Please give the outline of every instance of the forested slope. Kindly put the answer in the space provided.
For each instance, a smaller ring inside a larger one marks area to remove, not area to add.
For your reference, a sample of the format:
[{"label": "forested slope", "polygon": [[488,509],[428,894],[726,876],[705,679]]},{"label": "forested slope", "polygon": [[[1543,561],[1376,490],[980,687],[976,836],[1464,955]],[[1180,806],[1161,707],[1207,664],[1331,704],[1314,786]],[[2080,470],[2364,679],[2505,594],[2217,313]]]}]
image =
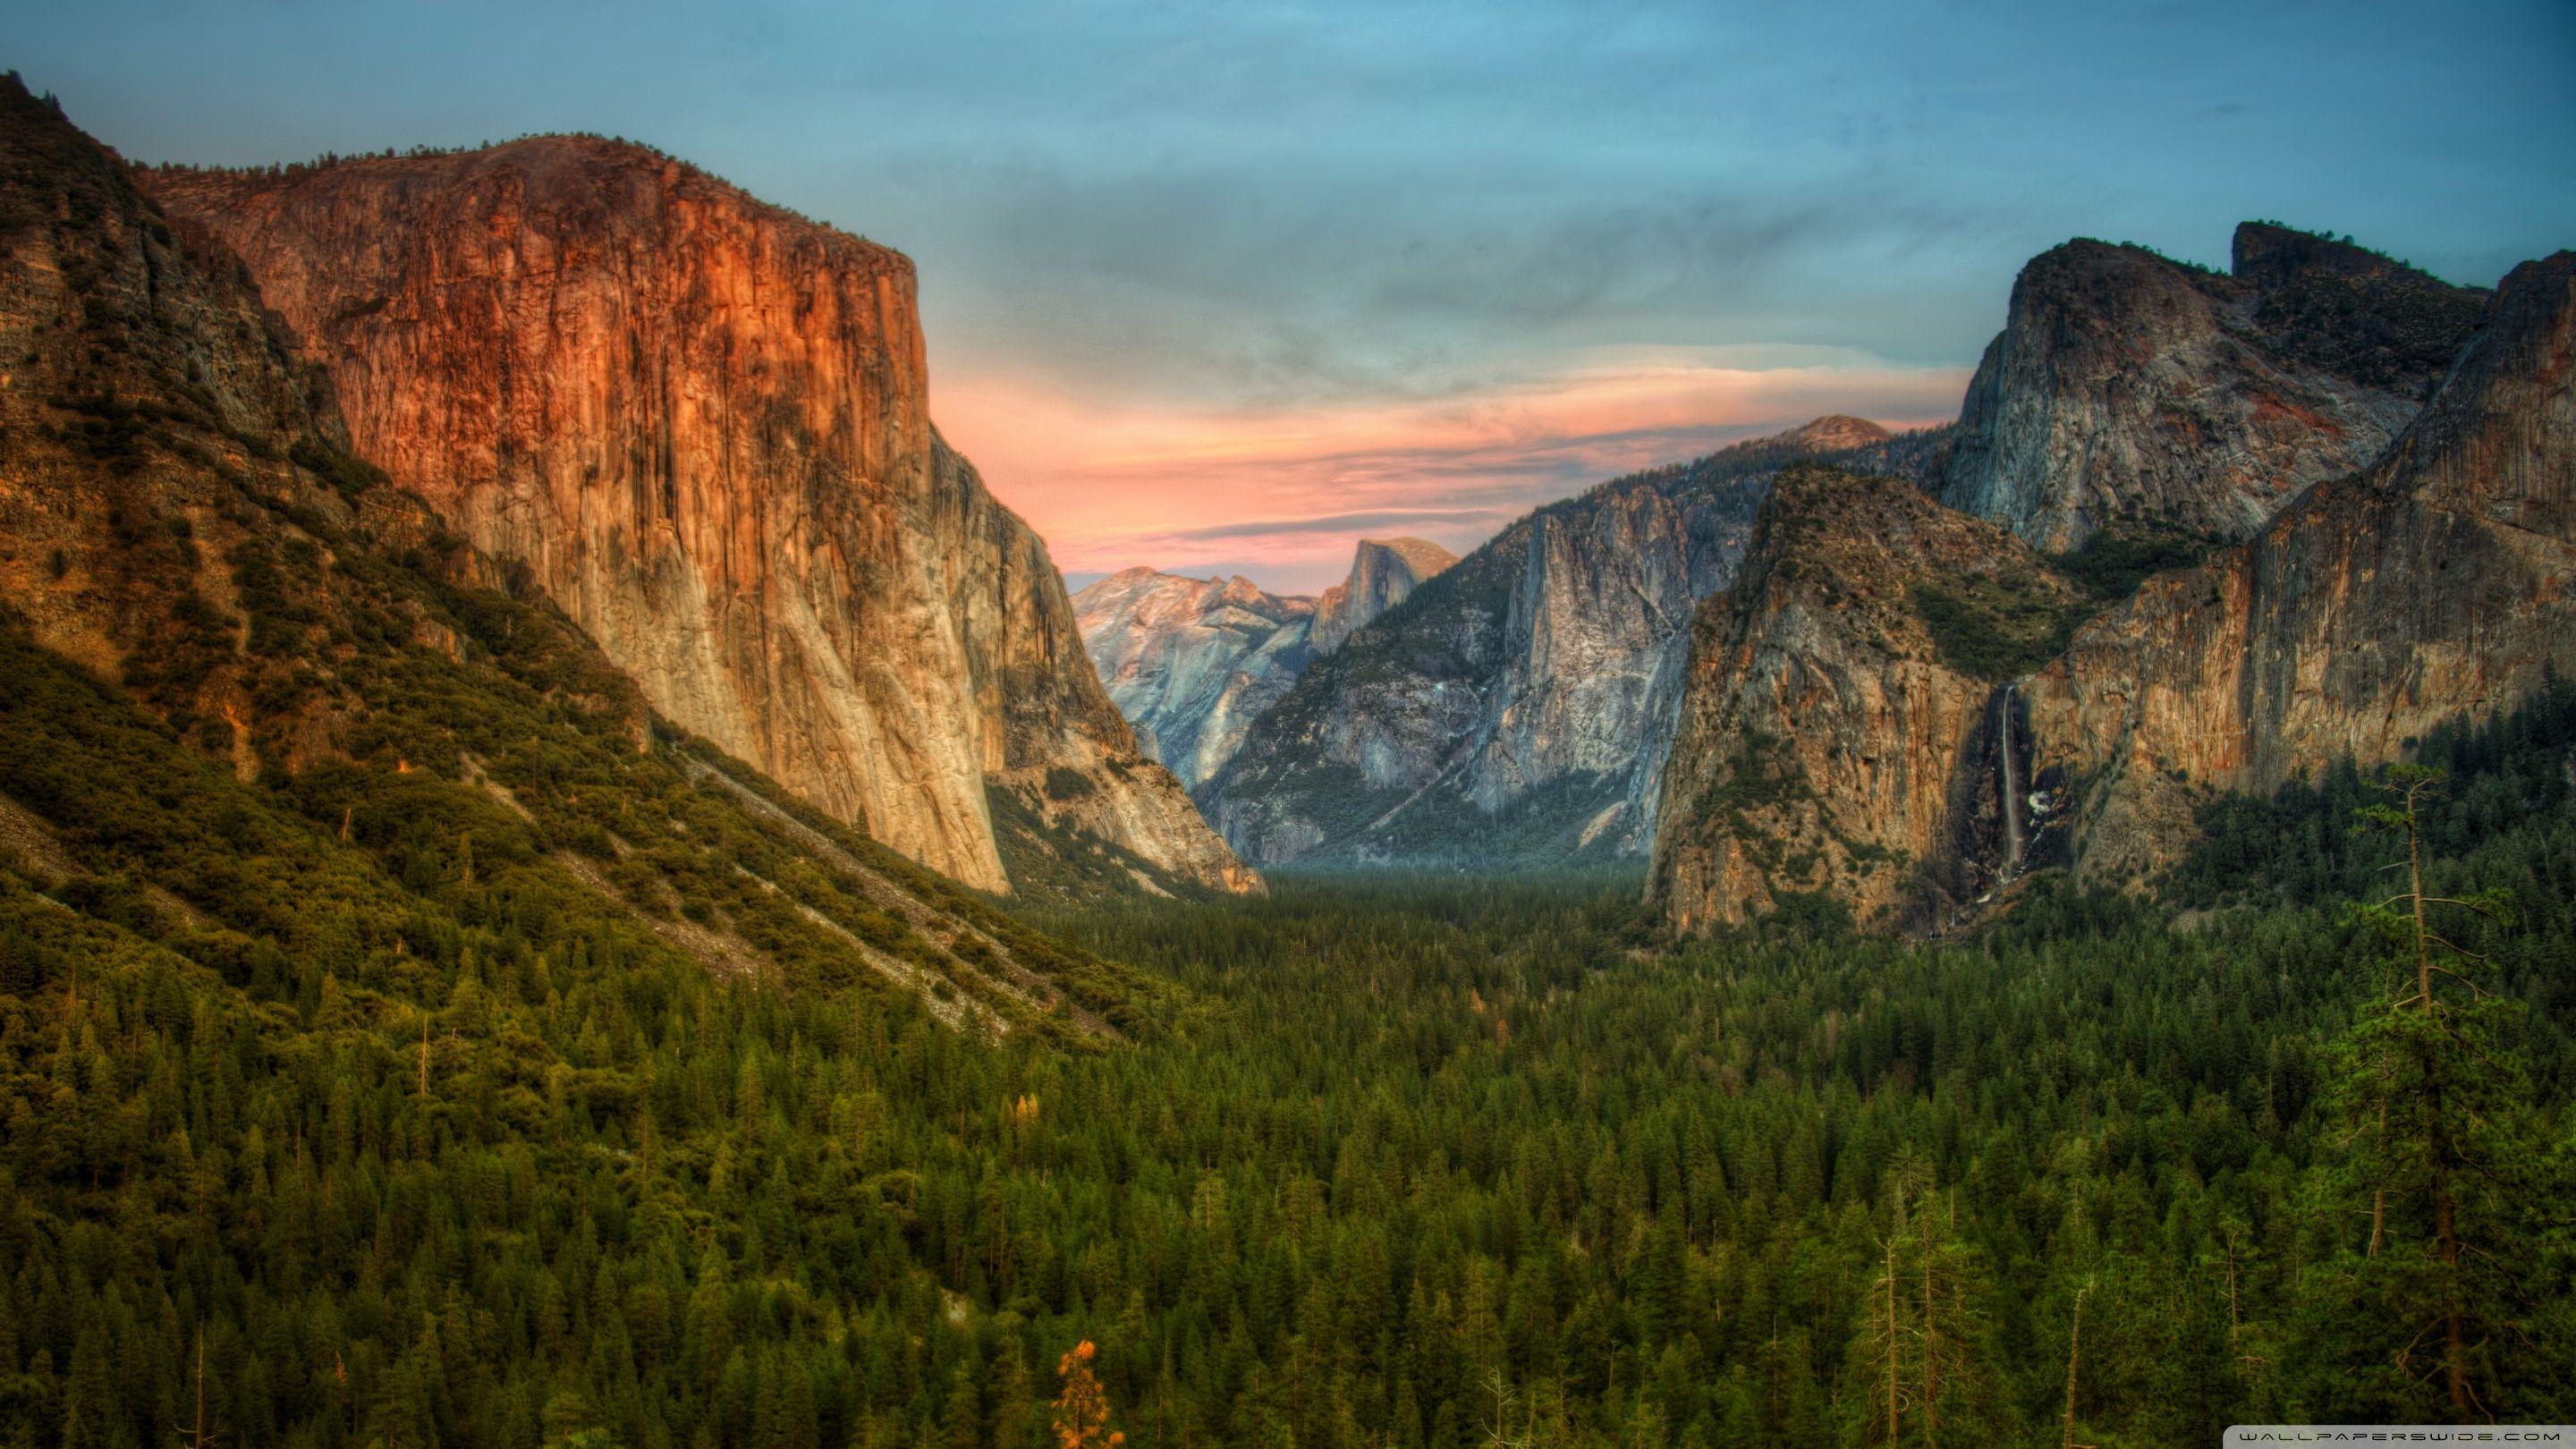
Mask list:
[{"label": "forested slope", "polygon": [[[360,801],[352,848],[312,847],[362,892],[375,857],[426,887],[391,948],[325,972],[252,942],[234,959],[141,881],[8,878],[0,940],[0,1172],[0,1422],[32,1444],[160,1443],[194,1422],[193,1354],[205,1342],[210,1424],[243,1443],[885,1445],[1039,1449],[1057,1356],[1086,1338],[1131,1443],[1459,1447],[1505,1431],[1562,1444],[1874,1443],[1890,1267],[1900,1333],[1932,1325],[1940,1356],[1929,1397],[1910,1349],[1896,1370],[1908,1424],[1930,1404],[1952,1442],[2055,1441],[2079,1296],[2085,1318],[2073,1402],[2084,1443],[2181,1444],[2235,1420],[2440,1413],[2439,1391],[2398,1366],[2408,1293],[2418,1292],[2422,1218],[2401,1192],[2376,1257],[2339,1082],[2353,1022],[2390,954],[2343,913],[2397,847],[2348,832],[2349,778],[2213,817],[2213,844],[2176,885],[2195,913],[2044,887],[1981,938],[1925,946],[1785,929],[1654,954],[1627,882],[1298,884],[1267,904],[1142,906],[1042,922],[1174,982],[1176,1029],[1100,1053],[971,1036],[823,982],[729,982],[551,901],[494,827],[472,866],[366,842],[412,813],[414,797]],[[2529,1082],[2506,1121],[2516,1192],[2480,1205],[2481,1241],[2512,1271],[2480,1278],[2483,1400],[2500,1416],[2544,1416],[2569,1393],[2569,1242],[2547,1205],[2563,1197],[2576,841],[2566,774],[2576,703],[2562,690],[2512,722],[2427,743],[2456,778],[2425,818],[2437,889],[2510,888],[2517,917],[2463,934],[2510,1014],[2490,1048]],[[236,835],[311,830],[220,787]],[[142,747],[122,759],[145,796],[171,787]]]}]

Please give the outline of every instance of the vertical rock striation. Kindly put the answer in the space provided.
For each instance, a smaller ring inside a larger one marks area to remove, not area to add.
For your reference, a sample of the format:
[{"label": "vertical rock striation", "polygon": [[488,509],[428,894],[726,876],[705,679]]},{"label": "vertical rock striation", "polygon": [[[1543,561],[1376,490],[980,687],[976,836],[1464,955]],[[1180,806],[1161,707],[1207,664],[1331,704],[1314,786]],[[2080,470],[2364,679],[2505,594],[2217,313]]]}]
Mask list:
[{"label": "vertical rock striation", "polygon": [[1082,634],[1112,699],[1135,725],[1143,748],[1194,790],[1214,776],[1239,749],[1252,723],[1290,687],[1316,655],[1327,654],[1456,561],[1453,554],[1426,539],[1360,540],[1349,575],[1318,598],[1270,595],[1243,578],[1195,580],[1136,567],[1091,585],[1074,599]]},{"label": "vertical rock striation", "polygon": [[2394,759],[2432,726],[2464,712],[2481,714],[2516,704],[2549,672],[2576,672],[2576,264],[2573,252],[2516,268],[2430,404],[2372,469],[2314,489],[2255,538],[2197,568],[2160,576],[2075,637],[2071,651],[2027,682],[2035,749],[2083,785],[2076,800],[2076,866],[2089,877],[2122,882],[2170,861],[2192,838],[2194,804],[2212,791],[2265,791],[2347,756],[2365,763]]},{"label": "vertical rock striation", "polygon": [[454,925],[460,899],[537,903],[523,923],[540,954],[588,941],[631,961],[692,959],[720,976],[799,984],[871,977],[936,1020],[985,1036],[1113,1037],[1169,991],[1043,939],[941,878],[791,801],[772,783],[695,745],[656,740],[638,687],[557,611],[507,598],[501,569],[442,530],[429,509],[352,455],[326,381],[302,359],[234,256],[203,229],[163,215],[117,160],[11,75],[0,75],[0,464],[0,863],[42,882],[113,888],[48,910],[91,911],[207,979],[239,969],[254,940],[300,962],[437,973],[474,970]]},{"label": "vertical rock striation", "polygon": [[1087,587],[1073,597],[1080,630],[1110,697],[1134,725],[1141,746],[1194,789],[1234,754],[1251,722],[1290,686],[1312,656],[1307,630],[1317,608],[1314,598],[1272,596],[1242,577],[1199,580],[1133,567]]},{"label": "vertical rock striation", "polygon": [[1315,602],[1309,640],[1316,653],[1332,653],[1354,633],[1408,598],[1421,584],[1458,562],[1456,556],[1435,543],[1409,537],[1390,540],[1361,540],[1356,547],[1352,567],[1345,582],[1327,589]]},{"label": "vertical rock striation", "polygon": [[1617,479],[1516,522],[1310,669],[1255,726],[1234,761],[1198,793],[1235,848],[1259,862],[1311,859],[1503,865],[1637,854],[1649,843],[1692,607],[1730,578],[1773,474],[1790,459],[1822,453],[1923,475],[1938,462],[1940,435],[1895,437],[1859,419],[1827,418],[1772,438],[1740,444],[1693,463]]},{"label": "vertical rock striation", "polygon": [[2078,239],[2035,258],[2015,281],[2005,328],[1988,348],[1968,391],[1941,493],[1950,506],[2000,522],[2043,550],[2072,551],[2097,532],[2241,541],[2306,488],[2368,465],[2406,424],[2474,323],[2483,293],[2451,286],[2352,245],[2255,222],[2237,231],[2232,275],[2200,271],[2141,248]]},{"label": "vertical rock striation", "polygon": [[1909,483],[1807,464],[1783,472],[1766,502],[1751,546],[1733,585],[1698,608],[1681,713],[1664,774],[1649,894],[1675,928],[1690,932],[1745,921],[1801,895],[1825,895],[1879,928],[1937,924],[2032,860],[2046,816],[2026,801],[2017,699],[1998,679],[2055,643],[2079,599],[2037,554],[1995,525],[1942,507]]},{"label": "vertical rock striation", "polygon": [[[243,778],[300,761],[329,731],[339,705],[291,660],[291,635],[252,637],[242,615],[242,579],[271,577],[281,545],[308,559],[322,559],[321,531],[351,526],[358,510],[320,471],[351,467],[343,425],[233,259],[203,230],[168,221],[132,184],[119,161],[11,75],[0,75],[0,365],[0,625],[128,690],[194,747],[229,761]],[[292,600],[299,618],[346,624],[328,590]]]},{"label": "vertical rock striation", "polygon": [[[2576,670],[2576,252],[2523,265],[2503,282],[2454,359],[2430,360],[2457,299],[2366,253],[2275,228],[2247,227],[2237,239],[2244,316],[2265,330],[2261,365],[2321,368],[2393,401],[2434,377],[2432,396],[2365,468],[2316,480],[2313,460],[2217,446],[2184,454],[2144,492],[2102,491],[2101,461],[2158,457],[2157,420],[2114,410],[2065,426],[2066,448],[2035,474],[2034,507],[1995,510],[2016,534],[2045,538],[2105,498],[2282,500],[2268,521],[2200,564],[2156,574],[2108,609],[2080,599],[2022,539],[1893,490],[1784,481],[1736,588],[1701,609],[1680,733],[1666,768],[1665,819],[1651,888],[1668,922],[1687,931],[1737,921],[1820,891],[1879,927],[1939,927],[2025,869],[2060,863],[2107,884],[2141,884],[2191,845],[2198,807],[2217,791],[2267,791],[2337,760],[2390,761],[2439,722],[2514,706],[2553,672]],[[2245,383],[2250,344],[2239,337],[2187,366],[2172,349],[2141,362],[2139,382],[2217,397]],[[2192,282],[2175,315],[2202,316],[2214,293]],[[2164,483],[2229,479],[2218,491],[2157,493]],[[2113,319],[2135,319],[2134,294],[2102,299]],[[2070,336],[2109,326],[2101,317],[2066,316]],[[1982,403],[1972,393],[1960,448],[1970,448]]]},{"label": "vertical rock striation", "polygon": [[[356,448],[573,617],[664,713],[911,857],[985,889],[1009,889],[988,789],[1011,791],[1026,807],[1011,818],[1096,834],[1177,880],[1237,888],[1250,882],[1169,776],[1143,758],[1088,668],[1058,576],[1033,532],[998,504],[931,428],[911,263],[897,253],[764,205],[685,165],[599,138],[548,136],[470,153],[354,161],[281,173],[160,171],[145,178],[169,210],[201,221],[231,246],[333,381]],[[1055,771],[1075,771],[1089,789],[1037,789]]]}]

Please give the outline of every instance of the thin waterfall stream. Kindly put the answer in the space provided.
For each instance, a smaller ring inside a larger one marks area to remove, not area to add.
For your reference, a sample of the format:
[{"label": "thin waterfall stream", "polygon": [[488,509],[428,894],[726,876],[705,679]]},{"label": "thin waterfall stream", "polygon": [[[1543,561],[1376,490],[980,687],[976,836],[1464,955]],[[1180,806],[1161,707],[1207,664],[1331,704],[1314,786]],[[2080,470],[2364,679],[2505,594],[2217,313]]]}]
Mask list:
[{"label": "thin waterfall stream", "polygon": [[1999,772],[1998,780],[2005,850],[1998,876],[1998,884],[2016,876],[2021,867],[2025,846],[2022,822],[2023,800],[2014,737],[2014,725],[2017,701],[2017,685],[2007,685],[2000,701]]}]

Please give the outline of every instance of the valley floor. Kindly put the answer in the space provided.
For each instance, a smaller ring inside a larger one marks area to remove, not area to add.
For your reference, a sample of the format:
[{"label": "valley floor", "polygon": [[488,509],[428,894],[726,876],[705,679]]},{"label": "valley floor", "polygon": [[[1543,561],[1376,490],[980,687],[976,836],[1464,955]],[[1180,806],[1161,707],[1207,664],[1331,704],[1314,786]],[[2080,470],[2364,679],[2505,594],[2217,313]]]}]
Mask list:
[{"label": "valley floor", "polygon": [[2448,1412],[2442,1356],[2423,1315],[2463,1304],[2478,1404],[2505,1420],[2564,1414],[2572,1398],[2566,1104],[2576,1061],[2576,824],[2565,765],[2576,705],[2557,695],[2515,721],[2428,744],[2454,777],[2423,829],[2444,893],[2510,887],[2513,922],[2469,921],[2498,1019],[2462,1029],[2513,1089],[2484,1105],[2459,1206],[2479,1258],[2442,1267],[2407,1159],[2358,1098],[2389,949],[2346,912],[2396,848],[2344,824],[2374,793],[2354,776],[2222,812],[2165,906],[2042,886],[1977,939],[1920,946],[1790,922],[1673,951],[1651,934],[1632,879],[1281,878],[1269,899],[1031,912],[1033,925],[1158,982],[1130,1042],[965,1036],[900,994],[716,981],[693,969],[532,947],[543,927],[466,894],[463,966],[421,1015],[377,1010],[341,979],[253,953],[233,977],[188,957],[190,926],[107,884],[50,890],[7,876],[0,938],[0,1441],[49,1446],[166,1443],[200,1423],[233,1444],[621,1444],[1039,1449],[1057,1442],[1059,1363],[1084,1340],[1115,1425],[1139,1449],[1454,1449],[1490,1445],[2201,1444],[2231,1421],[2425,1419]]}]

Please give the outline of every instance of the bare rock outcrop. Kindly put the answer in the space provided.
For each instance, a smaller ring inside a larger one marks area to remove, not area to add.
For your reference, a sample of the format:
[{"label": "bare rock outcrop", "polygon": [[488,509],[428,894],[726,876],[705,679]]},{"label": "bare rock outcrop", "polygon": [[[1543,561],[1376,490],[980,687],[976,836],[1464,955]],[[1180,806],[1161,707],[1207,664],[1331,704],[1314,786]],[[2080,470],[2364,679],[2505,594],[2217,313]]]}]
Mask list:
[{"label": "bare rock outcrop", "polygon": [[1329,653],[1339,648],[1354,633],[1405,600],[1419,585],[1457,563],[1457,556],[1430,541],[1408,537],[1389,540],[1362,539],[1357,545],[1351,570],[1344,583],[1328,588],[1315,602],[1309,636],[1309,644],[1317,653]]},{"label": "bare rock outcrop", "polygon": [[1649,893],[1673,927],[1686,932],[1746,921],[1808,894],[1837,900],[1866,925],[1935,924],[2042,858],[2048,813],[2032,804],[2052,783],[2028,779],[2023,715],[2011,689],[1998,681],[2020,658],[2049,649],[2081,601],[2045,560],[1998,526],[1943,507],[1902,481],[1804,464],[1783,472],[1765,503],[1754,541],[1731,587],[1702,604],[1696,617],[1684,701],[1664,777]]},{"label": "bare rock outcrop", "polygon": [[2319,486],[2254,539],[2198,567],[2151,579],[2136,596],[2078,634],[2069,653],[2026,684],[2036,749],[2082,785],[2075,804],[2075,864],[2085,875],[2119,883],[2169,862],[2191,839],[2193,805],[2211,791],[2265,791],[2347,756],[2367,764],[2397,758],[2437,722],[2515,705],[2550,672],[2576,669],[2576,260],[2567,251],[2514,270],[2432,402],[2367,473]]},{"label": "bare rock outcrop", "polygon": [[1234,760],[1198,794],[1235,847],[1249,859],[1511,865],[1642,854],[1652,837],[1662,763],[1680,693],[1691,608],[1730,579],[1774,472],[1792,459],[1822,454],[1921,477],[1938,465],[1940,434],[1893,436],[1862,420],[1830,417],[1777,436],[1736,445],[1697,461],[1611,481],[1519,520],[1321,659],[1257,722]]},{"label": "bare rock outcrop", "polygon": [[[2217,792],[2265,792],[2340,760],[2388,762],[2441,722],[2509,708],[2576,664],[2576,253],[2562,253],[2512,272],[2422,410],[2367,469],[2308,485],[2251,537],[2198,565],[2161,572],[2078,628],[2087,604],[2017,537],[1909,494],[1805,473],[1777,488],[1751,559],[1731,592],[1702,607],[1681,728],[1669,762],[1652,892],[1668,922],[1685,931],[1731,923],[1818,892],[1881,928],[1938,928],[2032,867],[2061,863],[2108,885],[2144,885],[2193,843],[2198,808]],[[2403,349],[2361,347],[2381,376],[2424,372]]]},{"label": "bare rock outcrop", "polygon": [[2259,222],[2238,230],[2232,275],[2198,270],[2139,247],[2079,239],[2034,258],[2015,282],[2005,328],[1988,348],[1968,391],[1941,494],[1951,506],[1997,521],[2044,550],[2071,551],[2100,530],[2234,542],[2252,536],[2285,504],[2313,485],[2358,470],[2376,458],[2413,415],[2473,325],[2484,294],[2449,285],[2358,247]]},{"label": "bare rock outcrop", "polygon": [[1013,820],[1091,832],[1177,880],[1237,889],[1252,883],[1167,774],[1142,756],[1087,664],[1059,578],[1034,533],[997,503],[932,429],[912,265],[898,253],[764,205],[684,164],[599,138],[545,137],[468,153],[364,159],[282,172],[151,172],[143,178],[168,209],[205,224],[241,255],[266,298],[330,375],[356,448],[574,619],[662,712],[907,855],[978,887],[1010,888],[988,789],[1014,792]]},{"label": "bare rock outcrop", "polygon": [[1317,608],[1312,597],[1271,595],[1244,578],[1194,579],[1133,567],[1089,585],[1072,598],[1081,632],[1110,697],[1133,724],[1141,747],[1194,789],[1231,758],[1252,722],[1292,684],[1312,656],[1307,630]]},{"label": "bare rock outcrop", "polygon": [[1237,753],[1254,722],[1290,688],[1314,658],[1331,652],[1457,560],[1429,540],[1409,538],[1359,541],[1348,577],[1316,597],[1271,595],[1244,578],[1196,580],[1136,567],[1092,584],[1074,599],[1081,632],[1110,695],[1136,728],[1142,747],[1194,790],[1208,782]]},{"label": "bare rock outcrop", "polygon": [[872,981],[975,1034],[1104,1039],[1150,1022],[1123,969],[1037,935],[962,889],[799,803],[740,763],[660,728],[636,685],[558,611],[507,595],[505,569],[458,540],[427,506],[352,454],[326,380],[305,360],[224,244],[141,194],[124,165],[11,75],[0,75],[0,444],[0,862],[63,884],[113,883],[109,921],[210,979],[238,968],[253,942],[318,973],[335,962],[369,976],[358,995],[381,1002],[474,969],[453,923],[459,898],[536,904],[527,944],[541,954],[577,939],[629,963],[690,959],[723,976],[805,983]]},{"label": "bare rock outcrop", "polygon": [[[228,760],[243,778],[308,758],[333,732],[337,701],[286,655],[290,639],[245,624],[244,579],[261,586],[276,578],[281,547],[321,561],[321,531],[350,525],[364,478],[320,381],[301,365],[236,261],[204,231],[167,219],[133,186],[121,163],[10,74],[0,77],[0,366],[0,625],[128,690],[199,750]],[[340,623],[338,602],[328,589],[292,600],[301,618]]]}]

